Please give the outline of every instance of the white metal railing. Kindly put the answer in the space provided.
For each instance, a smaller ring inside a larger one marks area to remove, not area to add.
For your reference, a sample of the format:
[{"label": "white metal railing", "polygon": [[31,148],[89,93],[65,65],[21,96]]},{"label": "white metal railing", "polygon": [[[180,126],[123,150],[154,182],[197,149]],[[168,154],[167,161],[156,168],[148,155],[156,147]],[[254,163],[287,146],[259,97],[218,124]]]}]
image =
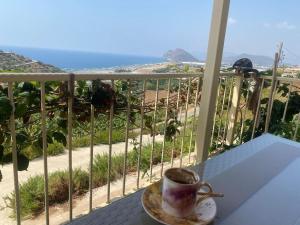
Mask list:
[{"label": "white metal railing", "polygon": [[[203,76],[203,74],[176,73],[152,73],[148,74],[118,73],[91,73],[93,74],[85,73],[75,73],[74,79],[75,81],[80,80],[155,80],[159,79],[178,78],[185,78],[199,76]],[[35,81],[70,81],[70,73],[0,73],[0,82],[14,82]],[[233,73],[231,73],[225,73],[229,75]]]},{"label": "white metal railing", "polygon": [[[245,117],[251,120],[251,124],[249,128],[250,136],[247,140],[252,139],[261,133],[265,132],[269,132],[270,123],[272,116],[274,100],[279,99],[282,101],[286,98],[282,115],[281,121],[285,122],[286,115],[290,99],[291,92],[300,93],[300,78],[292,78],[278,77],[266,76],[258,77],[261,81],[261,83],[258,90],[256,90],[258,95],[256,106],[252,113],[246,108],[250,101],[250,95],[252,95],[250,83],[254,81],[252,77],[248,78],[244,78],[243,75],[237,75],[238,80],[233,77],[224,76],[220,76],[217,94],[216,107],[213,124],[210,146],[213,154],[214,154],[224,151],[224,144],[231,145],[242,144],[245,133]],[[298,107],[298,116],[295,116],[294,128],[292,137],[284,136],[293,140],[299,140],[298,134],[299,128],[299,121],[300,107]],[[286,96],[287,97],[278,96],[278,88],[283,84],[288,85],[288,92]],[[263,125],[263,131],[258,131],[259,125]],[[269,102],[263,104],[261,102],[263,98]],[[265,114],[262,115],[262,105],[264,105]],[[224,110],[227,115],[224,124]],[[227,82],[227,84],[222,89],[222,84]],[[239,124],[235,121],[239,118]],[[228,89],[229,87],[229,93],[227,97]],[[242,87],[244,83],[246,87]],[[239,114],[243,115],[243,117],[238,115]],[[243,95],[242,91],[244,91],[244,97]],[[231,125],[227,123],[232,123]]]},{"label": "white metal railing", "polygon": [[[140,188],[140,170],[144,113],[146,84],[150,80],[155,80],[156,82],[154,109],[152,146],[150,164],[149,168],[150,172],[150,181],[153,176],[152,172],[153,166],[153,153],[155,146],[156,120],[158,105],[159,81],[164,79],[168,83],[165,110],[164,129],[166,130],[169,106],[170,90],[171,80],[178,79],[181,85],[184,79],[188,81],[187,99],[184,108],[181,104],[181,89],[179,89],[176,102],[177,110],[180,108],[185,112],[184,117],[183,135],[180,135],[176,138],[182,138],[180,153],[180,165],[182,165],[183,149],[183,139],[185,134],[188,119],[187,112],[190,106],[189,101],[191,79],[197,79],[197,97],[191,106],[194,107],[192,118],[195,118],[198,105],[198,93],[200,89],[200,85],[203,74],[188,74],[184,73],[168,74],[108,74],[104,73],[100,74],[78,74],[56,73],[0,73],[0,84],[8,85],[8,95],[13,107],[15,103],[13,86],[15,82],[36,81],[40,83],[41,117],[41,123],[44,169],[44,177],[45,185],[44,189],[45,207],[45,223],[49,225],[49,207],[48,184],[47,144],[47,130],[46,119],[47,115],[46,106],[46,96],[45,83],[48,81],[66,81],[68,84],[68,96],[67,101],[68,115],[67,126],[68,130],[67,139],[68,159],[69,185],[69,221],[73,220],[73,186],[72,182],[73,177],[72,158],[72,152],[73,148],[72,144],[73,116],[72,107],[73,109],[74,86],[74,82],[80,80],[109,80],[113,89],[115,80],[123,80],[129,82],[129,88],[127,92],[128,105],[127,103],[126,132],[124,155],[122,192],[124,196],[125,194],[127,167],[128,139],[130,110],[130,82],[137,80],[143,80],[143,86],[141,104],[141,114],[140,141],[138,158],[136,187]],[[13,158],[15,190],[17,224],[21,224],[21,216],[17,161],[16,136],[14,111],[11,116],[10,123],[11,138]],[[93,161],[94,131],[94,106],[91,104],[91,117],[90,124],[91,128],[90,137],[90,155],[89,178],[89,212],[91,212],[93,207],[93,189],[92,185],[93,173],[92,165]],[[107,181],[107,202],[111,202],[111,191],[110,182],[111,178],[112,148],[112,123],[114,115],[114,104],[112,104],[109,113],[109,142],[108,160],[107,164],[108,168]],[[162,177],[164,166],[165,134],[161,151],[161,167],[160,174]],[[190,135],[189,159],[192,149],[192,139],[194,135],[193,129]],[[171,160],[173,165],[173,153]],[[193,121],[193,128],[195,128],[195,124]]]},{"label": "white metal railing", "polygon": [[[147,82],[152,81],[156,81],[153,117],[153,129],[152,144],[149,169],[151,182],[153,177],[153,153],[155,148],[157,123],[157,115],[159,100],[159,81],[164,79],[167,83],[167,95],[163,104],[164,116],[163,124],[164,130],[164,136],[162,144],[160,164],[160,176],[162,176],[164,169],[164,155],[166,140],[166,129],[170,103],[171,84],[172,80],[178,80],[178,85],[177,98],[173,101],[173,106],[179,114],[179,120],[183,121],[182,132],[176,138],[181,138],[180,155],[179,154],[180,166],[182,165],[184,138],[189,137],[188,157],[189,163],[191,160],[191,154],[194,148],[193,141],[197,124],[197,110],[201,93],[203,74],[173,73],[145,74],[120,73],[112,74],[105,73],[95,74],[41,73],[40,73],[0,73],[0,82],[8,86],[8,96],[13,107],[15,105],[13,87],[15,82],[34,81],[40,82],[41,116],[41,124],[43,151],[44,172],[45,188],[44,186],[45,202],[45,223],[49,224],[48,170],[47,157],[47,132],[46,119],[47,115],[46,108],[46,96],[45,83],[48,81],[66,81],[68,84],[68,97],[67,101],[68,115],[68,121],[67,125],[68,129],[68,162],[69,180],[72,181],[72,146],[73,112],[74,82],[81,80],[85,80],[89,81],[96,80],[110,81],[113,89],[115,81],[120,80],[127,81],[129,85],[127,91],[127,96],[125,142],[122,187],[122,191],[123,197],[126,193],[127,159],[128,150],[129,129],[131,106],[130,102],[131,96],[131,83],[134,81],[142,81],[142,93],[140,101],[140,114],[141,118],[139,130],[140,130],[139,145],[137,165],[137,174],[136,187],[140,189],[141,167],[141,155],[143,138],[145,107],[145,95]],[[230,109],[234,104],[240,105],[239,101],[235,103],[236,95],[241,95],[242,85],[235,91],[233,91],[237,84],[236,81],[241,76],[231,72],[220,73],[219,80],[217,101],[211,140],[212,154],[224,150],[224,144],[226,141],[228,132],[236,133],[239,138],[239,144],[242,143],[242,139],[245,127],[242,119],[242,124],[239,132],[235,130],[236,124],[230,124],[229,118],[232,117]],[[265,82],[273,82],[270,94],[271,98],[270,101],[273,106],[276,90],[279,85],[276,83],[284,83],[289,84],[289,90],[282,118],[283,122],[286,116],[291,92],[293,91],[291,85],[296,82],[300,82],[300,79],[278,77],[275,81],[270,77],[263,77],[259,92],[257,107],[252,118],[253,126],[251,132],[251,139],[255,137],[256,125],[259,121],[261,102]],[[12,151],[16,206],[16,219],[18,224],[21,224],[17,159],[15,117],[13,112],[10,121]],[[89,213],[93,208],[93,186],[92,182],[93,176],[93,171],[92,167],[93,161],[95,109],[91,104],[90,113],[90,152],[89,181]],[[111,105],[109,112],[109,138],[108,143],[109,147],[107,164],[108,168],[107,179],[107,203],[111,202],[111,188],[110,183],[111,179],[112,147],[112,123],[114,115],[114,104]],[[73,189],[72,182],[69,182],[69,221],[73,219],[73,208],[72,201]],[[195,102],[190,102],[191,82],[193,81],[196,86]],[[183,82],[187,85],[185,106],[181,101]],[[300,115],[300,111],[297,117],[296,126],[293,139],[296,140],[299,127]],[[243,112],[246,113],[246,104],[249,100],[249,87],[247,87],[247,92],[244,101],[244,107]],[[186,133],[188,119],[192,119],[191,126],[192,128],[189,134]],[[188,116],[188,111],[192,106],[192,116]],[[270,120],[265,120],[265,126],[269,127]],[[266,116],[271,119],[272,108]],[[173,164],[173,148],[171,156],[171,167]],[[242,78],[243,81],[249,81],[253,78]],[[217,147],[213,149],[213,142],[217,143]],[[235,140],[229,140],[229,142],[235,142]]]}]

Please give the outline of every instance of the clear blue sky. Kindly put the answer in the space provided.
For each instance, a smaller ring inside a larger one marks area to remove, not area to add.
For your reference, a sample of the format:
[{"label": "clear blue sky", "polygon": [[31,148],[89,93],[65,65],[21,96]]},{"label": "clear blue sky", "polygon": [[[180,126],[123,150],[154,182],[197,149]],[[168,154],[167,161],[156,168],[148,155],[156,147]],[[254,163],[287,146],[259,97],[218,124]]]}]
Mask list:
[{"label": "clear blue sky", "polygon": [[[193,53],[202,54],[206,51],[212,6],[212,0],[91,0],[0,0],[0,45],[21,46],[47,48],[80,50],[104,52],[159,56],[167,50],[178,47],[183,48]],[[300,5],[300,0],[271,1],[267,0],[253,0],[249,1],[239,0],[231,0],[230,15],[226,37],[225,52],[259,54],[272,56],[279,41],[283,41],[286,48],[293,52],[285,54],[289,57],[296,58],[300,53],[300,17],[299,13]]]}]

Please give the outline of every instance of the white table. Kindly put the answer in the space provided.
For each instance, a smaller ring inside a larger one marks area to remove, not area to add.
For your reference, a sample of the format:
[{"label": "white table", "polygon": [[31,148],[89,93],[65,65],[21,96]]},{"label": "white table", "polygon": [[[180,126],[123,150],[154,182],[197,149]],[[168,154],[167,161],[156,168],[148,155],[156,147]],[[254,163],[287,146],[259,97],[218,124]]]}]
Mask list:
[{"label": "white table", "polygon": [[[222,199],[216,199],[218,208],[217,218],[213,224],[230,225],[300,225],[300,143],[291,141],[268,134],[266,134],[222,154],[211,159],[205,162],[204,179],[212,183],[217,191],[223,192],[226,196]],[[73,221],[71,225],[104,225],[108,224],[115,225],[119,224],[126,225],[159,225],[144,212],[140,200],[143,189],[111,204],[108,206],[95,210],[88,215]],[[193,168],[197,171],[200,167],[198,165]]]}]

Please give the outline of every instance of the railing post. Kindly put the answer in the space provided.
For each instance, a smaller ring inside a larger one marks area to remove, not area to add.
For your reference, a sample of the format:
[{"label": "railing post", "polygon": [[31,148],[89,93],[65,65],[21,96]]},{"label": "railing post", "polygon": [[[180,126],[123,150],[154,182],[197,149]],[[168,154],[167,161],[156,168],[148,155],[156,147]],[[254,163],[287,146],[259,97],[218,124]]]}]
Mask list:
[{"label": "railing post", "polygon": [[292,91],[292,83],[289,83],[289,90],[287,95],[287,99],[285,105],[284,111],[282,119],[282,122],[285,122],[285,119],[286,115],[289,102],[291,93]]},{"label": "railing post", "polygon": [[269,129],[269,125],[271,117],[272,109],[273,100],[275,88],[275,84],[277,81],[276,76],[278,64],[280,55],[278,54],[280,53],[275,53],[274,67],[273,69],[272,78],[271,89],[269,94],[269,98],[267,108],[267,112],[265,126],[265,131],[263,132],[267,133]]},{"label": "railing post", "polygon": [[95,109],[93,105],[91,103],[91,108],[90,129],[90,155],[89,172],[89,213],[93,212],[92,211],[93,205],[93,167],[94,143],[94,138],[95,134],[94,133],[95,129],[94,126],[95,112],[94,114]]},{"label": "railing post", "polygon": [[15,201],[15,208],[16,220],[16,224],[19,225],[21,224],[20,197],[19,187],[18,170],[18,159],[17,155],[16,138],[16,133],[15,114],[15,106],[13,92],[13,84],[12,82],[8,82],[8,95],[13,111],[10,116],[10,122],[11,142],[12,151],[13,171],[14,181]]},{"label": "railing post", "polygon": [[294,141],[297,141],[297,135],[299,127],[300,119],[300,111],[297,116],[298,118],[297,119],[295,131],[293,138]]},{"label": "railing post", "polygon": [[69,221],[71,222],[73,219],[73,198],[72,200],[73,192],[73,178],[72,159],[72,149],[73,151],[72,143],[73,123],[73,110],[74,90],[75,75],[71,74],[69,75],[68,88],[68,97],[67,101],[68,109],[68,119],[67,123],[68,133],[67,137],[68,137],[67,141],[68,145],[68,160],[69,180]]},{"label": "railing post", "polygon": [[231,107],[229,112],[228,121],[228,126],[227,130],[226,143],[227,145],[231,145],[233,143],[234,139],[235,126],[237,118],[238,112],[238,108],[240,104],[241,89],[243,82],[243,77],[240,75],[236,77],[236,78],[233,90],[233,94],[231,102]]},{"label": "railing post", "polygon": [[256,128],[258,127],[258,121],[260,113],[261,101],[263,88],[264,88],[265,79],[263,77],[261,85],[259,92],[259,94],[258,103],[256,108],[255,115],[253,125],[251,137],[251,141],[254,137]]},{"label": "railing post", "polygon": [[275,99],[277,80],[277,70],[281,56],[282,52],[283,42],[281,42],[279,48],[278,52],[276,53],[275,54],[274,64],[273,69],[272,78],[271,89],[269,95],[269,99],[267,107],[267,112],[265,126],[265,131],[263,132],[267,133],[269,129],[269,125],[271,118],[273,103],[274,97]]},{"label": "railing post", "polygon": [[47,154],[48,156],[47,147],[47,130],[46,125],[47,127],[46,120],[46,95],[45,82],[41,82],[40,84],[41,88],[41,121],[42,139],[44,168],[44,193],[45,215],[46,225],[49,225],[49,204],[48,185],[48,169]]},{"label": "railing post", "polygon": [[196,157],[197,163],[207,159],[213,123],[213,119],[215,108],[216,99],[218,83],[219,76],[225,36],[227,23],[230,0],[214,0],[213,9],[210,32],[209,38],[208,49],[206,65],[203,82],[203,87],[202,92],[197,131],[196,142]]},{"label": "railing post", "polygon": [[225,111],[227,111],[226,115],[225,122],[223,130],[222,143],[222,148],[224,145],[225,140],[226,142],[226,137],[225,137],[227,133],[227,129],[229,114],[230,110],[229,108],[230,104],[230,100],[232,97],[232,92],[234,84],[234,77],[231,78],[231,83],[228,97],[227,108],[226,106],[227,110]]}]

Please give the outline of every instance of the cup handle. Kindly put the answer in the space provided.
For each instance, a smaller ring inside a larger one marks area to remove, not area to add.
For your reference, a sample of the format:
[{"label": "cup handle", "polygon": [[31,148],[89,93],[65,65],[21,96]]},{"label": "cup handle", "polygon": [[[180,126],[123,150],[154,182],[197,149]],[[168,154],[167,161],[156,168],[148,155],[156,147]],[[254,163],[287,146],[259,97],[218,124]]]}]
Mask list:
[{"label": "cup handle", "polygon": [[199,197],[196,203],[197,205],[202,201],[207,198],[211,196],[208,194],[213,193],[213,189],[211,185],[209,183],[205,182],[204,182],[200,184],[199,189],[204,186],[208,188],[208,191],[204,192],[202,192],[198,191],[197,194],[197,195],[201,195],[201,197]]}]

